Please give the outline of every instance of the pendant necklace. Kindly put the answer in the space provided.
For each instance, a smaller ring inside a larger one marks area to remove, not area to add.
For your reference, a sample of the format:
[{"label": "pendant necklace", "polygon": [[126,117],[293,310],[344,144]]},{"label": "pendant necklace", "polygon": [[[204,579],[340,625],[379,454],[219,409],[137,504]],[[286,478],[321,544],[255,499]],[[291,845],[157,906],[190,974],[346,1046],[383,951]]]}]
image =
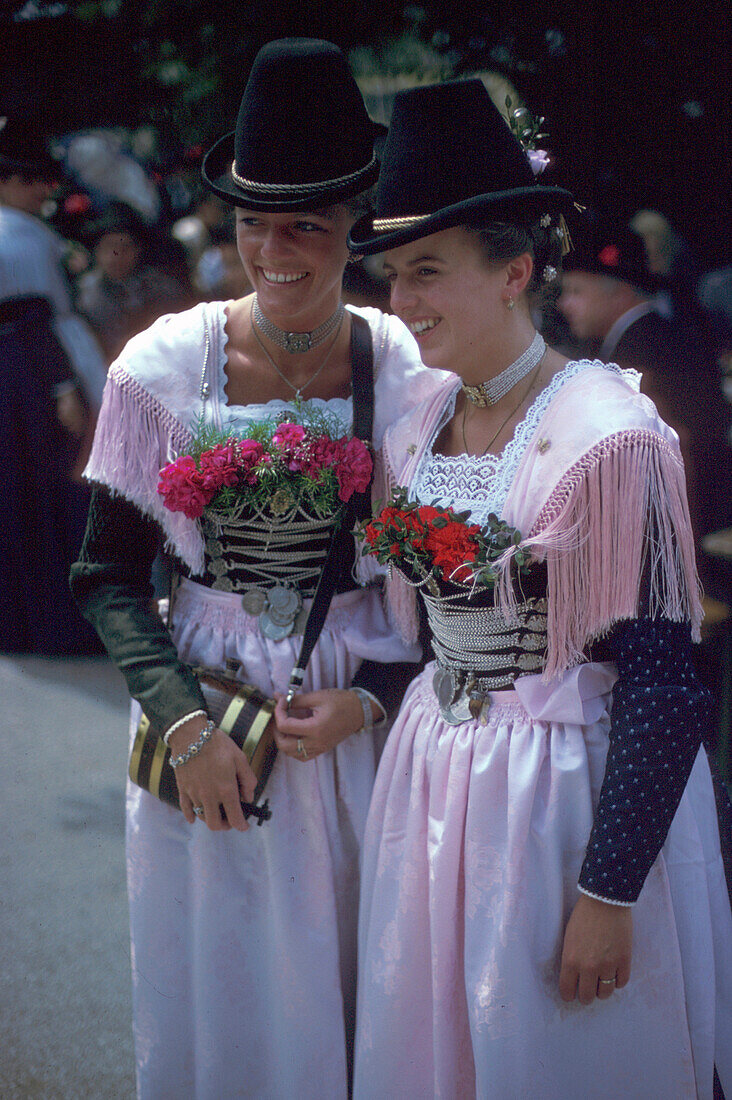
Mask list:
[{"label": "pendant necklace", "polygon": [[494,377],[475,386],[462,383],[462,389],[468,399],[478,407],[487,407],[495,404],[504,396],[523,378],[533,370],[540,361],[546,349],[546,345],[542,336],[537,332],[528,348],[510,365]]},{"label": "pendant necklace", "polygon": [[289,332],[278,327],[264,315],[259,305],[256,293],[252,303],[252,321],[264,334],[272,342],[290,354],[304,353],[317,347],[327,339],[333,331],[339,328],[343,318],[345,308],[342,302],[339,302],[337,309],[325,322],[310,332]]},{"label": "pendant necklace", "polygon": [[[545,347],[544,345],[540,359],[535,365],[529,384],[529,385],[516,406],[511,410],[489,442],[478,457],[484,457],[495,441],[499,436],[510,419],[515,414],[527,397],[533,385],[544,357]],[[464,406],[461,427],[463,443],[465,448],[466,454],[470,454],[467,442],[465,429],[466,423],[466,417],[468,406],[467,400]]]},{"label": "pendant necklace", "polygon": [[345,310],[342,304],[338,313],[338,322],[335,329],[335,336],[323,360],[312,375],[302,386],[298,387],[293,384],[279,367],[267,349],[259,335],[254,316],[255,297],[252,304],[251,317],[253,334],[269,362],[279,376],[294,393],[296,402],[301,399],[303,391],[312,384],[325,367],[337,342]]}]

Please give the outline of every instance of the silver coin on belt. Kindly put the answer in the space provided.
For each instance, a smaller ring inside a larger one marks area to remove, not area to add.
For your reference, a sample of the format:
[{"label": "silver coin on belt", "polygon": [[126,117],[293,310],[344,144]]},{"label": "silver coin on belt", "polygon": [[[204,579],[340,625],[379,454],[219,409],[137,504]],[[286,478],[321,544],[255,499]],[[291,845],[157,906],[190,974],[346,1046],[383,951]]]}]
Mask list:
[{"label": "silver coin on belt", "polygon": [[462,674],[438,666],[433,676],[433,689],[437,698],[443,720],[451,725],[458,725],[478,718],[483,722],[485,713],[491,704],[490,696],[481,691],[473,690],[466,683]]},{"label": "silver coin on belt", "polygon": [[293,633],[296,626],[296,621],[302,609],[302,598],[298,590],[278,585],[268,590],[254,588],[248,591],[243,598],[244,609],[251,614],[258,614],[260,629],[263,635],[273,640],[281,640]]},{"label": "silver coin on belt", "polygon": [[267,604],[267,594],[265,590],[259,587],[253,587],[246,591],[242,598],[242,604],[245,611],[252,616],[258,616],[263,612]]}]

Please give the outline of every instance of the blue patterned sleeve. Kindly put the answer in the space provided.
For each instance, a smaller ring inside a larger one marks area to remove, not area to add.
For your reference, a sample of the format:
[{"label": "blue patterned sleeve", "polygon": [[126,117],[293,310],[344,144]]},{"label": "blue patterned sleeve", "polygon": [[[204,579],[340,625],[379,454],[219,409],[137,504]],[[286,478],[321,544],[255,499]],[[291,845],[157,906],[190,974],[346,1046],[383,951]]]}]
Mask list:
[{"label": "blue patterned sleeve", "polygon": [[648,873],[660,851],[681,798],[702,740],[703,724],[711,719],[711,695],[699,682],[694,670],[688,624],[648,618],[619,623],[608,636],[609,656],[617,663],[618,679],[613,692],[610,741],[603,784],[579,881],[580,891],[615,904],[630,905],[636,901]]}]

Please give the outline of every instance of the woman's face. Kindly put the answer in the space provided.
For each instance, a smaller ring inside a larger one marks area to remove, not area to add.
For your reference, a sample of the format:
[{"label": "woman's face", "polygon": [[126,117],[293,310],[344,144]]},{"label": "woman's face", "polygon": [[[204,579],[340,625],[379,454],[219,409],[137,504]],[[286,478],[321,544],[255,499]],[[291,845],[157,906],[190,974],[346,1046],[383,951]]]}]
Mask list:
[{"label": "woman's face", "polygon": [[328,210],[315,213],[266,213],[239,208],[236,213],[238,250],[245,271],[265,315],[280,327],[295,331],[310,331],[334,312],[340,299],[343,273],[348,258],[347,233],[354,220],[343,205]]},{"label": "woman's face", "polygon": [[95,248],[95,257],[97,265],[110,279],[121,281],[132,275],[135,271],[138,265],[140,257],[140,249],[138,243],[130,233],[121,230],[106,233],[101,237]]},{"label": "woman's face", "polygon": [[505,320],[506,306],[502,296],[506,282],[506,264],[486,264],[474,235],[459,227],[442,231],[384,253],[384,272],[391,285],[391,307],[408,327],[417,341],[423,361],[427,366],[449,370],[468,376],[480,367],[485,355],[485,347],[497,326]]}]

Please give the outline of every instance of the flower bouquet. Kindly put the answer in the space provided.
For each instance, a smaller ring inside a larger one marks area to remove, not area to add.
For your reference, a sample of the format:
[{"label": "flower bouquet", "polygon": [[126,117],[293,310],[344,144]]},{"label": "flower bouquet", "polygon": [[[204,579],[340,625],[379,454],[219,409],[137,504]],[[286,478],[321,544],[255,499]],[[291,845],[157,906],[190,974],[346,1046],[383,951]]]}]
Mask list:
[{"label": "flower bouquet", "polygon": [[359,526],[359,533],[364,543],[362,554],[373,554],[380,563],[394,566],[410,580],[423,584],[436,596],[440,588],[438,582],[461,586],[492,588],[498,578],[491,565],[511,547],[516,547],[512,560],[520,574],[529,570],[528,558],[520,547],[521,536],[519,531],[490,513],[486,530],[468,522],[469,512],[457,513],[451,507],[443,508],[436,504],[424,505],[409,501],[405,487],[396,487],[390,501],[375,518]]},{"label": "flower bouquet", "polygon": [[245,437],[222,431],[201,421],[196,424],[190,453],[179,456],[160,470],[158,489],[166,509],[182,512],[191,519],[208,518],[222,524],[234,524],[251,515],[282,521],[299,510],[324,520],[335,516],[355,492],[363,492],[369,485],[373,462],[367,446],[358,438],[349,437],[342,422],[333,414],[304,402],[285,416],[251,424]]}]

